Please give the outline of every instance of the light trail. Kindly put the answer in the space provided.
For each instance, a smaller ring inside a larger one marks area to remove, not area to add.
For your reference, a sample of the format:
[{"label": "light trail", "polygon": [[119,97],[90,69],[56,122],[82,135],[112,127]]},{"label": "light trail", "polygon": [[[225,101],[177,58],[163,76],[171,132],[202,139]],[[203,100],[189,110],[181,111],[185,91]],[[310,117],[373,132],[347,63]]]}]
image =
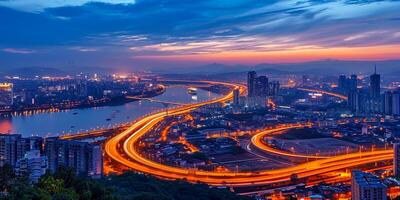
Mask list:
[{"label": "light trail", "polygon": [[[133,170],[168,179],[184,179],[191,182],[202,182],[212,185],[245,186],[261,185],[285,182],[290,181],[292,175],[296,174],[298,178],[305,178],[343,169],[349,168],[371,163],[393,159],[393,150],[379,150],[371,152],[364,152],[354,153],[327,158],[305,163],[290,167],[280,169],[268,170],[253,172],[226,172],[204,171],[170,166],[150,160],[142,156],[135,147],[139,142],[142,136],[146,135],[147,133],[167,116],[167,112],[163,111],[141,118],[134,123],[128,129],[110,138],[105,144],[105,152],[112,161],[127,167]],[[212,100],[205,102],[174,108],[169,110],[168,115],[181,115],[192,111],[201,106],[209,104],[228,101],[232,99],[232,91],[229,94],[221,98]],[[212,84],[223,84],[238,89],[244,94],[245,88],[239,85],[216,82],[205,82]]]},{"label": "light trail", "polygon": [[266,130],[259,133],[255,135],[251,138],[251,142],[254,146],[263,151],[274,154],[278,155],[283,156],[298,158],[302,158],[319,159],[328,158],[327,156],[309,155],[300,154],[296,153],[292,153],[273,148],[267,145],[263,142],[263,138],[268,135],[270,135],[276,132],[279,132],[295,128],[301,128],[308,127],[312,126],[311,122],[306,124],[289,124],[285,125],[282,127]]},{"label": "light trail", "polygon": [[296,88],[299,90],[308,92],[312,92],[325,94],[331,96],[339,98],[343,100],[347,100],[348,98],[347,96],[337,93],[327,91],[318,89],[302,88]]}]

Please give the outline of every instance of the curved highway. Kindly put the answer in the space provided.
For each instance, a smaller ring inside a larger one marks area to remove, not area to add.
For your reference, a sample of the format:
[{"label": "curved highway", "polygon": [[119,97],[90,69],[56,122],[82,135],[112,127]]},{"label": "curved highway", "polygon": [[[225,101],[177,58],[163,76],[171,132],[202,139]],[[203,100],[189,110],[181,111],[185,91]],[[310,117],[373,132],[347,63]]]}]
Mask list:
[{"label": "curved highway", "polygon": [[[371,152],[355,153],[328,158],[318,160],[301,164],[296,166],[279,169],[254,172],[223,172],[205,171],[175,167],[156,162],[143,157],[136,147],[140,139],[149,132],[152,128],[166,117],[167,113],[164,111],[149,115],[136,121],[126,130],[110,138],[105,144],[105,152],[112,161],[127,167],[133,170],[149,174],[168,179],[184,179],[193,182],[201,182],[213,185],[245,186],[269,184],[290,181],[291,175],[296,174],[298,178],[306,178],[311,176],[320,175],[329,172],[370,163],[392,159],[393,150],[382,150]],[[178,107],[169,110],[167,115],[178,115],[187,113],[201,106],[209,104],[228,101],[234,96],[231,91],[229,94],[221,98],[205,102]],[[227,83],[202,81],[203,83],[220,84],[239,89],[242,94],[245,90],[243,86]],[[279,131],[275,129],[269,131]]]}]

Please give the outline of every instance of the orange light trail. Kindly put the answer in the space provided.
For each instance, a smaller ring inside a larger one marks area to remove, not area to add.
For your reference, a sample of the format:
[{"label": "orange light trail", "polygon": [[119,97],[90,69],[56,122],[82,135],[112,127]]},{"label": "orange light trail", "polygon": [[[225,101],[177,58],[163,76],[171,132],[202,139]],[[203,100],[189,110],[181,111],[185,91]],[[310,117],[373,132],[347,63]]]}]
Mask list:
[{"label": "orange light trail", "polygon": [[[304,178],[319,175],[330,172],[371,163],[389,160],[393,158],[393,150],[378,150],[371,152],[364,152],[354,153],[332,157],[309,162],[285,168],[252,172],[226,172],[204,171],[170,166],[150,160],[142,156],[135,146],[139,142],[140,138],[147,134],[147,133],[167,116],[166,112],[164,111],[149,115],[138,120],[134,123],[126,130],[108,139],[105,144],[105,152],[112,161],[127,167],[133,170],[168,179],[185,179],[191,182],[201,182],[213,185],[245,186],[269,184],[290,181],[291,174],[295,174],[300,178]],[[169,110],[168,115],[181,115],[189,112],[201,106],[209,104],[228,101],[232,99],[233,95],[231,91],[229,94],[221,98],[200,103],[182,106]],[[243,93],[246,89],[239,85],[216,82],[207,82],[211,84],[223,84],[238,89]]]}]

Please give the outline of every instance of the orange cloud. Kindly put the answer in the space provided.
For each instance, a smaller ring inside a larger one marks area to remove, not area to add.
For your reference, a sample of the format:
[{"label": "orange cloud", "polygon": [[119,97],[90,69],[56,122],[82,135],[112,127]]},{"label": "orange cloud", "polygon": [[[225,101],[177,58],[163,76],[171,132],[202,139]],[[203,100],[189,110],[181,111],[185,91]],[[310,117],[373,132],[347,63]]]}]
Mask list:
[{"label": "orange cloud", "polygon": [[136,56],[133,58],[138,59],[152,59],[168,61],[199,61],[214,62],[250,64],[255,64],[264,62],[281,63],[299,62],[323,59],[357,60],[377,60],[396,59],[400,59],[400,45],[385,45],[381,46],[361,47],[348,47],[326,48],[302,46],[296,47],[288,50],[266,51],[225,51],[213,53],[178,55],[158,55]]}]

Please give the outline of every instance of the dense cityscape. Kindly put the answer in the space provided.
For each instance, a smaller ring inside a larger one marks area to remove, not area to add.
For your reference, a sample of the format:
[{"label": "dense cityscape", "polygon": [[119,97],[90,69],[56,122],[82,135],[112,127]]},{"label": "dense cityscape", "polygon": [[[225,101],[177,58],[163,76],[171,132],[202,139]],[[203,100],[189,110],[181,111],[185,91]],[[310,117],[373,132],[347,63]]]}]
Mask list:
[{"label": "dense cityscape", "polygon": [[206,0],[202,1],[148,0],[81,0],[60,1],[0,0],[0,90],[0,200],[287,200],[400,200],[400,12],[400,1],[392,0],[278,1]]},{"label": "dense cityscape", "polygon": [[[132,101],[154,101],[165,106],[161,109],[145,115],[131,122],[85,132],[66,134],[58,136],[29,136],[9,133],[1,135],[1,166],[10,165],[17,175],[27,174],[31,183],[37,183],[46,172],[55,173],[59,167],[69,167],[77,174],[96,179],[130,170],[146,173],[164,179],[185,180],[194,183],[199,182],[220,188],[226,188],[238,194],[263,199],[307,198],[326,199],[349,198],[353,195],[378,195],[377,199],[395,198],[399,195],[400,187],[399,139],[400,93],[395,83],[382,80],[376,70],[370,76],[342,75],[335,78],[298,75],[265,76],[253,71],[247,72],[247,76],[233,81],[209,81],[194,79],[179,80],[154,74],[117,76],[102,76],[95,74],[91,76],[64,77],[6,78],[1,85],[3,117],[23,115],[50,114],[66,110],[79,118],[79,109],[90,107],[112,106],[116,103],[123,104]],[[197,93],[203,91],[220,94],[217,98],[190,104],[152,99],[177,86],[182,87],[191,99],[196,99]],[[361,196],[354,199],[366,199]]]}]

